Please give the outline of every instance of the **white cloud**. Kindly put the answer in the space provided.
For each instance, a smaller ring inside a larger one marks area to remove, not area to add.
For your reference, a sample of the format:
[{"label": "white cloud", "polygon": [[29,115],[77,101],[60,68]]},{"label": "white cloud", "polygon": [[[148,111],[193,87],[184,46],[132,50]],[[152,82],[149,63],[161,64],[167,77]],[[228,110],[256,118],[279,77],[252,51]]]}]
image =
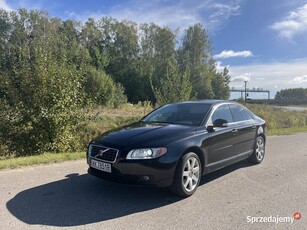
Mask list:
[{"label": "white cloud", "polygon": [[240,1],[237,0],[232,2],[228,1],[226,5],[226,3],[219,2],[217,1],[210,6],[212,7],[208,7],[214,10],[212,12],[208,17],[209,21],[209,26],[207,25],[211,30],[215,28],[213,27],[218,27],[223,26],[224,23],[227,22],[228,18],[232,16],[235,16],[240,14]]},{"label": "white cloud", "polygon": [[237,76],[231,78],[231,82],[241,82],[241,83],[245,81],[250,81],[251,77],[250,78],[251,74],[252,73],[244,73],[244,74]]},{"label": "white cloud", "polygon": [[295,77],[291,80],[288,82],[291,84],[295,84],[306,83],[307,81],[307,75],[305,75],[303,76]]},{"label": "white cloud", "polygon": [[231,50],[225,50],[223,51],[219,54],[214,55],[214,58],[221,59],[236,57],[249,57],[253,56],[252,52],[250,51],[236,51],[238,52]]},{"label": "white cloud", "polygon": [[67,12],[67,16],[75,15],[77,19],[84,21],[89,17],[92,17],[99,20],[101,17],[110,16],[120,20],[130,20],[139,23],[155,23],[161,26],[167,26],[173,29],[181,28],[182,29],[186,29],[187,27],[196,23],[200,23],[211,32],[213,32],[224,26],[228,22],[229,17],[237,15],[240,13],[240,6],[241,0],[225,1],[227,0],[192,0],[194,1],[178,0],[174,5],[171,1],[159,0],[144,1],[140,0],[133,0],[126,4],[117,4],[106,11],[85,12],[81,13]]},{"label": "white cloud", "polygon": [[273,97],[277,90],[277,89],[294,88],[300,87],[307,88],[307,58],[303,59],[299,59],[286,62],[280,62],[260,64],[249,65],[235,66],[231,66],[229,70],[233,80],[238,78],[238,81],[231,81],[230,86],[233,87],[242,89],[244,84],[243,81],[239,81],[242,76],[249,77],[248,84],[249,88],[257,87],[265,89],[270,90]]},{"label": "white cloud", "polygon": [[5,0],[0,0],[0,9],[7,10],[8,11],[12,11],[13,9],[7,4]]},{"label": "white cloud", "polygon": [[275,23],[271,26],[271,28],[279,32],[279,36],[284,37],[290,39],[294,36],[304,31],[307,31],[307,4],[306,4],[301,7],[297,8],[295,11],[291,11],[288,15],[287,17],[280,21]]}]

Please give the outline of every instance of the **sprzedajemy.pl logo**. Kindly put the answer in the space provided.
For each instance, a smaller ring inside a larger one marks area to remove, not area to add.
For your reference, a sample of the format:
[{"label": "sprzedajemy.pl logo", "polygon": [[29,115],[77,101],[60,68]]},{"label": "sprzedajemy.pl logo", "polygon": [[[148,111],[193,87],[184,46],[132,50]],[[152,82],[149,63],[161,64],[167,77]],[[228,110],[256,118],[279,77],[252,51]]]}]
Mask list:
[{"label": "sprzedajemy.pl logo", "polygon": [[294,220],[299,220],[301,219],[301,215],[299,212],[295,212],[293,216],[293,217],[288,216],[288,217],[276,215],[277,216],[272,216],[274,215],[263,217],[265,216],[259,217],[261,216],[247,216],[247,223],[252,223],[250,224],[257,223],[277,223],[275,224],[282,223],[288,223],[293,224]]}]

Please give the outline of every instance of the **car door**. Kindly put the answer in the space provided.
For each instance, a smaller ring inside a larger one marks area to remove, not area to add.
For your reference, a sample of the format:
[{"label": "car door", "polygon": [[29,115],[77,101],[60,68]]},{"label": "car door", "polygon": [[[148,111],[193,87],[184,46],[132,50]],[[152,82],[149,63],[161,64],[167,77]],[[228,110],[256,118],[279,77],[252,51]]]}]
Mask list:
[{"label": "car door", "polygon": [[220,119],[227,121],[227,127],[214,127],[212,131],[208,131],[208,137],[205,141],[209,146],[209,150],[208,154],[207,165],[208,170],[211,171],[222,166],[227,162],[235,159],[236,157],[233,150],[233,144],[235,140],[236,136],[233,126],[233,119],[231,111],[228,104],[223,104],[216,106],[213,111],[207,122],[207,126],[213,124],[215,120]]},{"label": "car door", "polygon": [[256,128],[257,128],[255,120],[253,118],[243,106],[236,104],[231,104],[230,107],[233,117],[235,124],[236,124],[237,134],[238,141],[234,144],[233,149],[236,155],[243,158],[250,154],[253,150],[255,140],[256,132]]}]

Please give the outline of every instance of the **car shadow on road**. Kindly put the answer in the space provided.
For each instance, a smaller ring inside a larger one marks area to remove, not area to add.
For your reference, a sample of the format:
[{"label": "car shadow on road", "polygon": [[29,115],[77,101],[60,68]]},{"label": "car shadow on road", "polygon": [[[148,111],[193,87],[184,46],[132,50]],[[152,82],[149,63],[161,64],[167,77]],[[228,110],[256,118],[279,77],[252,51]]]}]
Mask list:
[{"label": "car shadow on road", "polygon": [[25,190],[19,193],[7,203],[7,209],[17,218],[23,222],[33,225],[38,225],[59,226],[63,227],[68,226],[76,226],[93,223],[116,218],[161,207],[180,200],[180,198],[172,194],[168,190],[149,187],[142,187],[132,186],[110,182],[96,178],[88,174],[71,174],[66,176],[68,178]]},{"label": "car shadow on road", "polygon": [[[53,182],[22,191],[9,201],[7,203],[7,209],[17,218],[25,223],[33,225],[43,225],[64,227],[71,226],[76,226],[99,222],[116,218],[161,207],[180,201],[182,198],[175,196],[166,189],[147,187],[131,186],[110,182],[96,178],[87,174],[79,175],[78,173],[67,175],[65,179]],[[205,184],[210,182],[241,167],[246,167],[246,163],[239,163],[234,165],[207,175],[202,180],[201,184]]]}]

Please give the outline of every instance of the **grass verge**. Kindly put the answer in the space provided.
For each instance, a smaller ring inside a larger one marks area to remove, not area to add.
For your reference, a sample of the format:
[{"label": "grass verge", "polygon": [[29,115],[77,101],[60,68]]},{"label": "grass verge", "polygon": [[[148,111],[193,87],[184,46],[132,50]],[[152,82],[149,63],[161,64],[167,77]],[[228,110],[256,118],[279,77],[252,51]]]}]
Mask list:
[{"label": "grass verge", "polygon": [[21,157],[17,157],[13,158],[13,157],[0,160],[0,170],[7,169],[19,168],[20,167],[33,165],[44,164],[56,163],[61,162],[85,158],[85,152],[76,152],[72,153],[47,153],[39,155]]},{"label": "grass verge", "polygon": [[269,136],[276,135],[289,135],[302,132],[307,132],[307,126],[302,126],[300,127],[294,127],[278,129],[269,129],[268,134]]}]

